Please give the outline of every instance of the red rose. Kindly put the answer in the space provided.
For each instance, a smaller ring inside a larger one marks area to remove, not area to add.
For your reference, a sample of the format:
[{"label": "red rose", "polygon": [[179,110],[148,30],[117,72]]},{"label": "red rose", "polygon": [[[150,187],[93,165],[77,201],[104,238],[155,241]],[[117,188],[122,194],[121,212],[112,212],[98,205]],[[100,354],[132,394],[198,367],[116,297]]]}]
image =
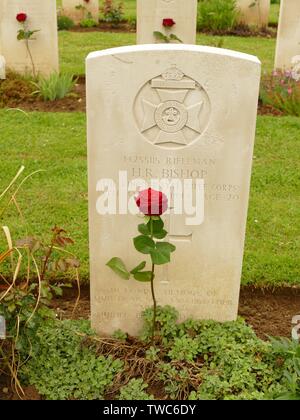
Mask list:
[{"label": "red rose", "polygon": [[146,189],[147,190],[140,191],[136,199],[136,203],[138,207],[143,214],[147,216],[157,216],[163,214],[167,210],[168,206],[168,201],[166,195],[159,191],[154,190],[150,188]]},{"label": "red rose", "polygon": [[171,18],[167,18],[163,19],[163,26],[166,27],[171,27],[175,25],[177,23]]},{"label": "red rose", "polygon": [[16,16],[17,21],[23,23],[21,22],[25,22],[27,19],[27,14],[22,12],[23,13],[18,13]]}]

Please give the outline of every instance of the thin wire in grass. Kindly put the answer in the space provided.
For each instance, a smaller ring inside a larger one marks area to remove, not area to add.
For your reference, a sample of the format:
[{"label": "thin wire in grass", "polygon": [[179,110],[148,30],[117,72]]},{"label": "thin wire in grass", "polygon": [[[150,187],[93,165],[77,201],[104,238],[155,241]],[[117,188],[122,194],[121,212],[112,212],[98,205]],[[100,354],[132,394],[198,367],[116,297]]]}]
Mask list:
[{"label": "thin wire in grass", "polygon": [[2,346],[0,346],[0,354],[7,365],[11,374],[12,377],[15,382],[15,388],[18,395],[21,399],[18,389],[22,392],[23,395],[26,395],[25,394],[21,385],[19,381],[17,376],[17,372],[14,370],[14,366],[11,365],[8,360],[2,348]]},{"label": "thin wire in grass", "polygon": [[24,171],[25,167],[26,166],[21,166],[14,178],[12,180],[6,188],[0,195],[0,198],[1,200],[13,185],[22,173]]},{"label": "thin wire in grass", "polygon": [[4,111],[8,112],[9,111],[17,111],[22,113],[27,117],[29,118],[29,114],[25,111],[19,108],[8,108]]},{"label": "thin wire in grass", "polygon": [[7,289],[0,297],[0,302],[5,298],[15,285],[17,279],[21,264],[22,260],[22,255],[18,249],[17,248],[13,248],[13,250],[17,251],[19,255],[17,265],[14,271],[13,278],[12,282]]},{"label": "thin wire in grass", "polygon": [[[25,182],[34,175],[41,172],[45,172],[45,170],[37,170],[31,173],[22,180],[12,195],[9,201],[5,207],[4,207],[0,213],[0,218],[1,218],[9,206],[16,198],[17,193]],[[10,188],[12,185],[13,184],[10,184]],[[15,180],[17,179],[15,176]],[[9,187],[8,189],[5,189],[8,191]],[[2,194],[0,197],[1,198]],[[18,206],[17,209],[18,211]]]},{"label": "thin wire in grass", "polygon": [[40,302],[41,296],[41,288],[42,290],[41,278],[40,273],[37,262],[32,253],[31,254],[32,260],[35,267],[38,280],[38,294],[35,307],[34,308],[31,314],[27,320],[25,324],[25,328],[27,326],[30,321],[33,317],[38,308]]}]

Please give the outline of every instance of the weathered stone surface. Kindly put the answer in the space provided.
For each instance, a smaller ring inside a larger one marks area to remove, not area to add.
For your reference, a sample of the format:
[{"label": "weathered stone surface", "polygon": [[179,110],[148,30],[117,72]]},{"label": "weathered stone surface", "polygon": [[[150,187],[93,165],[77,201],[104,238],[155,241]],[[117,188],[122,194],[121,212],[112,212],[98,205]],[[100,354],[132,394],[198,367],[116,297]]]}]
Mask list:
[{"label": "weathered stone surface", "polygon": [[[197,5],[197,0],[190,0],[187,2],[180,0],[137,0],[137,44],[150,44],[163,42],[153,35],[154,31],[160,32],[166,35],[174,34],[185,44],[196,44]],[[173,19],[175,21],[175,25],[169,28],[164,27],[162,23],[165,18]]]},{"label": "weathered stone surface", "polygon": [[17,14],[23,12],[27,14],[26,26],[30,30],[39,30],[29,42],[29,46],[36,72],[47,75],[59,69],[56,9],[56,0],[0,0],[0,54],[3,55],[6,61],[7,68],[22,73],[32,73],[32,65],[29,53],[24,40],[18,41],[17,36],[18,30],[24,28],[16,19]]},{"label": "weathered stone surface", "polygon": [[99,19],[99,0],[89,0],[89,2],[82,0],[62,0],[62,14],[71,18],[75,22],[73,23],[79,24],[81,20],[85,19],[90,15],[97,23]]},{"label": "weathered stone surface", "polygon": [[275,69],[289,69],[294,67],[299,61],[299,57],[295,57],[300,55],[300,0],[281,0],[280,13],[275,59]]},{"label": "weathered stone surface", "polygon": [[4,57],[0,55],[0,79],[5,79],[6,77],[6,62]]},{"label": "weathered stone surface", "polygon": [[237,6],[240,12],[240,22],[252,26],[264,27],[268,26],[270,7],[270,0],[237,0]]},{"label": "weathered stone surface", "polygon": [[[101,182],[104,178],[114,181],[120,196],[119,171],[126,172],[129,183],[138,178],[148,181],[154,178],[204,180],[204,211],[199,225],[189,225],[185,214],[167,214],[163,216],[169,234],[168,238],[177,248],[170,264],[158,267],[155,280],[157,298],[160,305],[170,304],[176,307],[183,318],[190,317],[223,321],[234,320],[237,314],[247,211],[260,75],[260,62],[256,57],[218,48],[180,45],[145,45],[119,48],[91,53],[87,59],[87,88],[90,248],[92,322],[97,331],[109,334],[119,328],[135,335],[140,327],[140,312],[152,303],[149,284],[118,278],[105,264],[114,256],[121,257],[130,270],[143,259],[133,246],[132,238],[137,235],[138,217],[116,207],[117,214],[100,214],[100,203],[103,198]],[[135,190],[134,186],[128,195],[132,197]]]}]

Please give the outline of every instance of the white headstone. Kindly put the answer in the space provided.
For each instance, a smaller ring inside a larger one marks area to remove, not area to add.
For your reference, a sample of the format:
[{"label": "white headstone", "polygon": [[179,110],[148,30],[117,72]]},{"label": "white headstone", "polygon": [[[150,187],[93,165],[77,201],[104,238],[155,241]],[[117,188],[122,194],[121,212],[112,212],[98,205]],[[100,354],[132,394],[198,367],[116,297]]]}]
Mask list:
[{"label": "white headstone", "polygon": [[99,332],[110,333],[119,328],[135,335],[140,327],[139,317],[143,308],[152,305],[149,284],[120,279],[105,264],[113,257],[121,257],[130,270],[141,261],[141,254],[134,250],[132,239],[137,234],[138,217],[131,214],[124,214],[127,208],[116,207],[117,214],[101,215],[102,185],[103,179],[113,179],[121,199],[120,171],[125,172],[129,182],[139,177],[148,181],[153,178],[204,179],[205,187],[204,218],[195,226],[187,225],[186,215],[163,215],[169,234],[169,240],[177,246],[170,264],[158,267],[155,282],[158,304],[175,306],[183,318],[190,317],[223,321],[234,320],[237,315],[246,221],[260,77],[260,62],[256,57],[236,52],[209,47],[161,44],[126,47],[91,53],[87,59],[87,105],[88,127],[89,208],[92,324]]},{"label": "white headstone", "polygon": [[6,64],[5,59],[4,57],[0,55],[0,79],[5,79],[6,77]]},{"label": "white headstone", "polygon": [[237,0],[237,7],[240,12],[240,16],[239,18],[240,22],[252,26],[264,27],[268,26],[269,19],[270,5],[270,0]]},{"label": "white headstone", "polygon": [[75,22],[73,23],[79,24],[81,20],[82,20],[90,16],[98,23],[99,17],[99,0],[89,0],[88,2],[84,0],[62,0],[62,14],[71,18]]},{"label": "white headstone", "polygon": [[[175,34],[184,44],[196,44],[197,10],[197,0],[190,0],[186,1],[178,0],[137,0],[137,44],[148,44],[165,42],[155,37],[153,33],[156,31],[166,35]],[[171,27],[165,27],[163,24],[163,19],[173,19],[175,25]]]},{"label": "white headstone", "polygon": [[36,72],[46,75],[59,70],[58,51],[57,26],[56,5],[56,0],[0,0],[0,52],[5,58],[7,68],[18,72],[27,73],[32,73],[32,66],[29,53],[26,47],[24,40],[20,41],[17,40],[17,33],[19,29],[22,29],[22,25],[16,20],[16,15],[22,12],[26,13],[27,17],[26,23],[29,30],[40,30],[34,36],[35,39],[29,41],[30,52],[31,52]]},{"label": "white headstone", "polygon": [[293,67],[295,63],[292,62],[295,61],[294,57],[300,55],[300,0],[281,0],[279,24],[277,38],[277,42],[275,58],[275,69],[289,69]]}]

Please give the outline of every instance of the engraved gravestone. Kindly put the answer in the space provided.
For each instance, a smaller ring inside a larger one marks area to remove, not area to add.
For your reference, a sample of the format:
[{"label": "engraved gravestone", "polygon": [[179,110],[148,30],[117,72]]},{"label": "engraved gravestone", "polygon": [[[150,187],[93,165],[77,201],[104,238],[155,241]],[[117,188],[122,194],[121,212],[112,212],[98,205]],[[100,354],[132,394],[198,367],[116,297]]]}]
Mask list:
[{"label": "engraved gravestone", "polygon": [[275,69],[291,69],[294,65],[293,58],[300,55],[300,0],[281,0],[280,11],[279,25],[278,29],[276,50],[275,57]]},{"label": "engraved gravestone", "polygon": [[[197,8],[197,0],[190,0],[186,1],[178,0],[137,0],[137,44],[149,44],[163,42],[152,34],[157,31],[169,36],[171,34],[175,34],[184,44],[196,44]],[[163,19],[174,19],[175,25],[169,28],[163,26]]]},{"label": "engraved gravestone", "polygon": [[79,24],[82,20],[90,17],[98,23],[99,17],[99,0],[89,0],[88,2],[84,0],[62,0],[62,14],[71,18],[75,22],[73,23]]},{"label": "engraved gravestone", "polygon": [[270,0],[237,0],[237,6],[239,13],[239,21],[244,24],[251,26],[266,27],[268,26],[270,7]]},{"label": "engraved gravestone", "polygon": [[[192,180],[192,190],[174,190],[174,197],[194,195],[195,186],[200,190],[197,223],[191,223],[184,211],[180,213],[175,208],[163,216],[169,235],[168,239],[177,246],[170,264],[158,267],[155,280],[157,299],[160,305],[172,305],[178,309],[182,318],[190,317],[223,321],[234,320],[237,314],[249,189],[260,76],[260,62],[256,57],[236,52],[209,47],[158,44],[119,48],[91,53],[87,59],[88,165],[89,169],[89,214],[92,324],[98,332],[111,333],[118,327],[134,335],[139,331],[141,310],[152,304],[149,284],[119,279],[105,264],[113,257],[118,255],[130,268],[135,266],[140,257],[133,247],[132,238],[137,235],[138,217],[127,212],[127,208],[119,204],[124,193],[120,171],[127,176],[125,184],[128,192],[128,208],[134,202],[133,197],[138,187],[154,179],[186,182]],[[103,211],[100,204],[115,197],[117,202],[112,213]],[[106,183],[108,190],[102,187]]]},{"label": "engraved gravestone", "polygon": [[0,79],[5,79],[6,77],[6,64],[5,59],[1,54],[0,57]]},{"label": "engraved gravestone", "polygon": [[23,12],[27,14],[27,19],[26,23],[29,30],[40,30],[34,36],[35,39],[29,41],[30,50],[37,73],[48,75],[59,69],[58,56],[57,22],[56,9],[56,0],[0,0],[0,54],[4,56],[7,68],[22,73],[32,73],[32,66],[29,53],[26,47],[24,40],[20,41],[17,40],[17,31],[23,28],[16,19],[17,14]]}]

